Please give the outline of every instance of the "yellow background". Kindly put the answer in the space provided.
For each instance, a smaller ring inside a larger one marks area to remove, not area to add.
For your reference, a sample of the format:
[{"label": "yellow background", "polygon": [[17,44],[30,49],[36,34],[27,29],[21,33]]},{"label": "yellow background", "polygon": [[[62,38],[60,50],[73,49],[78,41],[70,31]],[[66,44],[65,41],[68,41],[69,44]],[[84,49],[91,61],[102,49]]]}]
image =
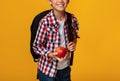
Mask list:
[{"label": "yellow background", "polygon": [[[70,3],[67,9],[67,11],[71,12],[76,15],[80,24],[80,27],[79,34],[81,37],[78,41],[77,45],[77,49],[75,53],[74,64],[72,67],[72,81],[120,81],[120,0],[70,0]],[[37,81],[36,78],[36,71],[37,63],[34,63],[31,55],[30,54],[29,48],[30,34],[30,26],[35,15],[36,15],[43,10],[45,10],[51,8],[48,2],[48,0],[0,0],[0,81]]]}]

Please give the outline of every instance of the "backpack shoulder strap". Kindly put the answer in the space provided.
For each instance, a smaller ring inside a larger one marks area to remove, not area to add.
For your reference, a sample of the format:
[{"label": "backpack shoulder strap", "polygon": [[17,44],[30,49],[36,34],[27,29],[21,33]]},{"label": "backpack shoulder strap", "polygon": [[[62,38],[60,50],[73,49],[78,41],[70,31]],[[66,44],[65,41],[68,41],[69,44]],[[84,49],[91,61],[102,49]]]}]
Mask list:
[{"label": "backpack shoulder strap", "polygon": [[68,29],[68,38],[70,42],[73,41],[73,34],[72,31],[73,33],[72,21],[72,14],[71,14],[67,12],[66,11],[67,15],[67,19]]},{"label": "backpack shoulder strap", "polygon": [[[66,11],[67,15],[67,19],[68,29],[68,36],[69,42],[73,41],[73,36],[74,38],[73,33],[72,20],[72,14],[71,14],[67,12]],[[73,50],[71,53],[70,65],[73,65],[74,52]]]}]

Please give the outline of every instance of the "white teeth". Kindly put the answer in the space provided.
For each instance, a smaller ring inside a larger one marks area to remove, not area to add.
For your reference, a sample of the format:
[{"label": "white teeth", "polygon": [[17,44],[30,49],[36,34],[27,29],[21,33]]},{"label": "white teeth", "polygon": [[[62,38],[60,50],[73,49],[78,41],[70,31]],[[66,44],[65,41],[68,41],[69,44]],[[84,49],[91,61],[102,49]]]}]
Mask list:
[{"label": "white teeth", "polygon": [[64,4],[62,3],[57,3],[57,5],[64,6]]},{"label": "white teeth", "polygon": [[64,6],[64,4],[58,4],[58,6]]}]

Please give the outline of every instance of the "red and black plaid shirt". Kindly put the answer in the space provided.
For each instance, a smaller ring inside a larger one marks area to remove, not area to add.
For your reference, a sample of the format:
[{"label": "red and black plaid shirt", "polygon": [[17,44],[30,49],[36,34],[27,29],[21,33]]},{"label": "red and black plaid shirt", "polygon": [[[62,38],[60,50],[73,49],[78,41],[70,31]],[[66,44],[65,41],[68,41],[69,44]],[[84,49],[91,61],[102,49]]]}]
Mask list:
[{"label": "red and black plaid shirt", "polygon": [[[53,52],[55,52],[55,47],[59,46],[60,44],[60,34],[58,28],[61,26],[58,23],[53,11],[52,9],[51,12],[50,12],[42,19],[41,20],[39,23],[39,26],[37,32],[36,37],[33,44],[33,48],[36,53],[40,55],[39,62],[38,61],[38,66],[39,70],[43,72],[44,74],[49,76],[51,77],[55,77],[57,70],[57,61],[52,59],[53,58],[48,57],[48,53]],[[72,24],[74,28],[74,32],[75,36],[74,34],[75,37],[73,38],[77,38],[78,28],[78,23],[76,18],[72,15]],[[66,44],[69,42],[68,39],[68,24],[66,22],[67,16],[66,14],[64,25],[65,40]]]}]

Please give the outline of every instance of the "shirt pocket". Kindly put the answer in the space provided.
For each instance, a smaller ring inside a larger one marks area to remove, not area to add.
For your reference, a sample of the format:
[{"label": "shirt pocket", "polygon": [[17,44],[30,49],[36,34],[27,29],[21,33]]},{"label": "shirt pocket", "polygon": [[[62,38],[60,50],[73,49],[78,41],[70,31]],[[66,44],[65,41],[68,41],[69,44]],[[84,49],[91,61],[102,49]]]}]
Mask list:
[{"label": "shirt pocket", "polygon": [[58,32],[57,28],[48,28],[47,31],[47,41],[52,42],[50,43],[55,43],[56,39],[57,41]]}]

